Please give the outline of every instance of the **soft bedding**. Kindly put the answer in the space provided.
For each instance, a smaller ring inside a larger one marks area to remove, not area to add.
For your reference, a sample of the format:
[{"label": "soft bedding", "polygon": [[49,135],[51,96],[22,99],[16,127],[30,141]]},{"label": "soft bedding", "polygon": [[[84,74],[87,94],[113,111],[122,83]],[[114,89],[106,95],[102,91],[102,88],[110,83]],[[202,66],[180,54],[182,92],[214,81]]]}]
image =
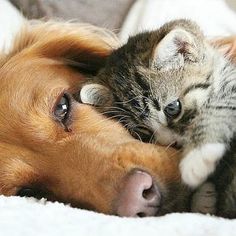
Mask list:
[{"label": "soft bedding", "polygon": [[191,19],[197,22],[203,31],[206,36],[211,37],[224,36],[229,35],[236,34],[236,29],[235,25],[236,19],[236,0],[174,0],[137,0],[133,6],[130,10],[128,15],[125,20],[121,31],[120,36],[122,40],[126,41],[129,36],[141,31],[146,30],[151,30],[155,29],[159,27],[168,21],[180,18],[184,18]]},{"label": "soft bedding", "polygon": [[[122,218],[100,214],[84,210],[76,209],[64,204],[47,202],[44,200],[38,201],[31,199],[12,197],[8,197],[0,196],[0,235],[7,236],[22,235],[27,236],[48,235],[52,236],[69,235],[85,235],[83,236],[97,235],[108,236],[137,235],[186,236],[199,236],[204,235],[211,236],[225,236],[236,235],[236,220],[230,220],[207,215],[188,213],[174,213],[161,217],[141,218]],[[5,0],[0,0],[0,43],[1,49],[4,45],[6,51],[9,47],[15,34],[24,20],[20,14]],[[127,33],[127,22],[133,17],[128,16],[124,30],[124,37],[134,32]],[[152,1],[146,1],[149,5]],[[151,6],[145,5],[146,9]],[[134,10],[132,10],[131,14],[134,14]],[[135,22],[130,20],[130,24]],[[236,28],[232,29],[235,33]],[[146,13],[142,10],[142,14]]]},{"label": "soft bedding", "polygon": [[157,218],[153,217],[149,218],[122,218],[113,216],[109,216],[79,209],[75,209],[60,203],[52,203],[42,200],[38,202],[34,200],[14,197],[2,197],[0,199],[0,235],[9,236],[14,236],[18,235],[31,236],[43,235],[58,236],[63,235],[76,236],[80,235],[85,236],[116,236],[131,235],[140,236],[146,235],[150,236],[154,235],[169,236],[199,236],[203,235],[212,236],[226,236],[235,235],[236,229],[236,220],[230,220],[197,214],[188,213],[188,214],[175,213]]}]

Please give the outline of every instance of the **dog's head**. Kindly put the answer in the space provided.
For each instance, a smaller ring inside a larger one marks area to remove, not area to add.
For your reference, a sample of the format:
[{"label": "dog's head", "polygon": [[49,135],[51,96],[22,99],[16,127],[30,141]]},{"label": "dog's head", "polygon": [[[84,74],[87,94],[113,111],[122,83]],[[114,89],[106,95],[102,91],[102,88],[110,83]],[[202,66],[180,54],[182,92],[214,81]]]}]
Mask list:
[{"label": "dog's head", "polygon": [[170,148],[159,147],[149,144],[143,144],[133,139],[121,125],[98,114],[92,107],[77,102],[73,97],[80,89],[83,79],[91,74],[96,74],[97,70],[104,65],[106,58],[116,44],[110,35],[91,27],[56,23],[58,24],[42,24],[31,26],[25,29],[18,38],[12,51],[1,59],[0,74],[0,193],[8,196],[13,195],[42,197],[63,202],[70,203],[74,206],[111,214],[115,214],[131,216],[138,215],[154,215],[183,208],[181,204],[176,207],[178,196],[174,196],[170,202],[168,189],[176,190],[180,180],[178,169],[179,156],[177,152]]}]

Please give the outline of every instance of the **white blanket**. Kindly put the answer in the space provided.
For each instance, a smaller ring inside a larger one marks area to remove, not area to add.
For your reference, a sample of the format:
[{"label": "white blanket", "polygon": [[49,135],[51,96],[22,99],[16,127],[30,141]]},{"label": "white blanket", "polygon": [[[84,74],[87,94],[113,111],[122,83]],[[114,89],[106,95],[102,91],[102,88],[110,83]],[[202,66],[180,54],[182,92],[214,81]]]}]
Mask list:
[{"label": "white blanket", "polygon": [[59,203],[47,203],[44,201],[36,202],[32,200],[14,197],[0,197],[0,236],[14,236],[18,235],[31,236],[43,235],[54,236],[79,236],[77,235],[86,236],[132,236],[130,235],[141,236],[145,235],[150,236],[230,236],[236,235],[236,220],[229,220],[197,214],[184,214],[176,213],[157,218],[122,218],[113,216],[109,216],[88,211],[72,208]]},{"label": "white blanket", "polygon": [[16,35],[19,30],[21,26],[25,20],[19,12],[6,0],[0,0],[0,51],[2,51],[7,52],[10,48],[15,35]]},{"label": "white blanket", "polygon": [[[171,214],[157,218],[154,217],[150,218],[135,219],[110,216],[73,208],[57,203],[48,203],[43,200],[39,202],[33,200],[15,197],[6,197],[0,196],[0,236],[35,236],[40,235],[47,236],[56,236],[65,235],[72,236],[76,235],[87,236],[114,236],[133,235],[137,236],[142,235],[153,236],[151,235],[168,236],[232,236],[236,235],[236,220],[229,220],[210,216],[206,216],[198,214]],[[4,0],[0,0],[0,47],[5,46],[5,51],[11,46],[12,39],[24,20],[21,15]]]},{"label": "white blanket", "polygon": [[126,41],[129,36],[141,31],[146,30],[151,30],[156,29],[168,21],[180,18],[184,18],[191,19],[195,21],[199,24],[206,36],[211,37],[236,34],[236,0],[137,0],[131,9],[128,15],[121,31],[120,36],[123,41]]}]

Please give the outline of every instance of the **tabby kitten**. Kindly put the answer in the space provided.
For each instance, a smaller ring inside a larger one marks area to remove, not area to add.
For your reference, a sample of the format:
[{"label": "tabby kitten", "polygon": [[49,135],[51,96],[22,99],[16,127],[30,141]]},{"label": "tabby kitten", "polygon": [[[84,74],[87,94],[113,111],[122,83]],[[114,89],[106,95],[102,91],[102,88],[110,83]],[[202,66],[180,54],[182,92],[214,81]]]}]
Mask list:
[{"label": "tabby kitten", "polygon": [[[208,44],[198,26],[193,22],[186,20],[177,20],[168,23],[156,31],[142,33],[130,38],[126,44],[114,51],[108,59],[105,67],[100,72],[96,78],[92,78],[82,89],[80,95],[83,102],[95,105],[105,113],[117,118],[134,134],[141,138],[154,141],[164,145],[175,145],[183,147],[183,158],[180,164],[180,168],[183,181],[191,187],[196,187],[203,183],[215,170],[217,164],[222,158],[226,152],[230,152],[232,158],[236,159],[235,152],[231,153],[229,148],[235,145],[234,139],[236,128],[236,67],[225,58],[214,48]],[[233,202],[229,207],[236,202],[234,196]]]}]

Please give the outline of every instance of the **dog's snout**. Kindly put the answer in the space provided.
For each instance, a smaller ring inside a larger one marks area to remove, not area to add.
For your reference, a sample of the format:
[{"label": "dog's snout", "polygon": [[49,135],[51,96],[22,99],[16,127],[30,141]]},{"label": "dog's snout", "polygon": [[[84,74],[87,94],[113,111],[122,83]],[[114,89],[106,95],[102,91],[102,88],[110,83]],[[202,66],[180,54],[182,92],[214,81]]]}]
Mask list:
[{"label": "dog's snout", "polygon": [[136,170],[127,177],[124,184],[122,191],[118,200],[117,209],[117,213],[119,216],[130,217],[137,217],[154,216],[157,214],[160,204],[161,199],[161,195],[157,185],[153,182],[153,178],[147,173],[143,171]]}]

